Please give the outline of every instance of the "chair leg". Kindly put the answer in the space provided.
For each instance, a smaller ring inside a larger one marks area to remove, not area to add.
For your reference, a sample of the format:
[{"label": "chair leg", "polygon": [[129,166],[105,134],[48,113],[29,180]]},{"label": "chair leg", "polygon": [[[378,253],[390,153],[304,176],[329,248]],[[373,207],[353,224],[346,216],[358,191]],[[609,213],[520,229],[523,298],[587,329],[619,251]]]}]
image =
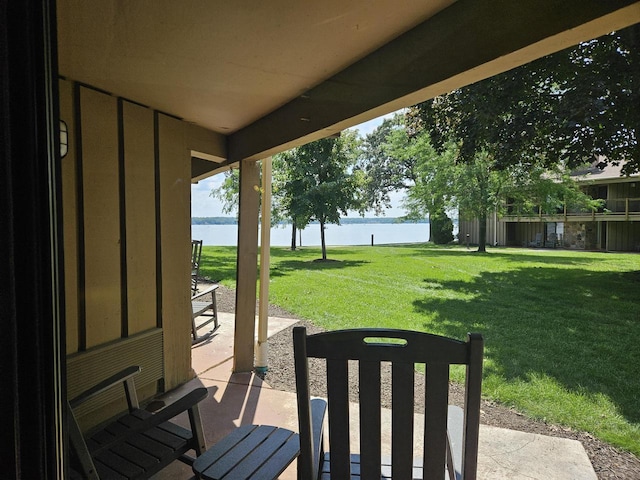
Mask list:
[{"label": "chair leg", "polygon": [[214,321],[214,327],[217,329],[219,325],[218,321],[217,302],[216,292],[215,289],[212,293],[212,306]]},{"label": "chair leg", "polygon": [[192,325],[192,333],[193,341],[194,343],[197,339],[197,330],[196,326],[195,317],[192,315],[191,321]]},{"label": "chair leg", "polygon": [[206,443],[204,438],[203,429],[199,408],[196,404],[194,407],[190,408],[188,412],[192,433],[196,444],[194,449],[197,457],[201,455],[206,451]]}]

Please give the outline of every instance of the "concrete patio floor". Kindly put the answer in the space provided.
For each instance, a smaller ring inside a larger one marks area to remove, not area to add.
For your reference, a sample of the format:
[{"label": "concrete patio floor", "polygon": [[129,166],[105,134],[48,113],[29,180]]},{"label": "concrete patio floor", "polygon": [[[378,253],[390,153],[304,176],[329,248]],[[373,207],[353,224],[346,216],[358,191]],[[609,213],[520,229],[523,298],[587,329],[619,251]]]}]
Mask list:
[{"label": "concrete patio floor", "polygon": [[[236,427],[248,424],[266,424],[279,426],[298,431],[295,394],[274,389],[252,373],[232,373],[234,315],[219,312],[220,326],[210,338],[192,348],[192,364],[196,377],[186,384],[162,397],[167,404],[190,390],[203,386],[209,390],[209,397],[199,404],[207,446],[212,446]],[[584,449],[578,441],[510,430],[481,424],[478,460],[478,479],[534,479],[545,480],[566,479],[597,480],[596,475]],[[158,480],[191,478],[191,468],[179,462],[175,462],[153,478]],[[291,325],[295,320],[280,318],[269,318],[269,336]],[[296,479],[295,461],[280,478],[286,480]],[[188,426],[186,414],[178,418],[177,422]],[[351,429],[357,431],[357,422]]]}]

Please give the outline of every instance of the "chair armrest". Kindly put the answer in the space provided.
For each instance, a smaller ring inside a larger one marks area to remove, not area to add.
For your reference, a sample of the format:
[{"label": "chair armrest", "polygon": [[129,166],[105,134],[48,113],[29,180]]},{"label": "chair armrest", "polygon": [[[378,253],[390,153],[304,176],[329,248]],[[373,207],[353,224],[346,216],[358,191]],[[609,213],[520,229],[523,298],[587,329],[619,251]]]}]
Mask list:
[{"label": "chair armrest", "polygon": [[123,383],[140,372],[140,366],[131,366],[123,370],[102,381],[94,386],[84,391],[73,399],[69,401],[70,407],[75,408],[86,401],[119,383]]},{"label": "chair armrest", "polygon": [[201,292],[198,292],[190,297],[192,301],[202,297],[208,294],[210,294],[217,290],[219,286],[218,285],[214,285]]},{"label": "chair armrest", "polygon": [[98,447],[92,450],[92,455],[109,448],[116,444],[123,443],[129,438],[141,433],[149,430],[161,424],[190,409],[198,409],[197,404],[208,396],[208,392],[206,388],[197,388],[173,403],[144,419],[121,434],[116,438],[109,442],[102,444]]}]

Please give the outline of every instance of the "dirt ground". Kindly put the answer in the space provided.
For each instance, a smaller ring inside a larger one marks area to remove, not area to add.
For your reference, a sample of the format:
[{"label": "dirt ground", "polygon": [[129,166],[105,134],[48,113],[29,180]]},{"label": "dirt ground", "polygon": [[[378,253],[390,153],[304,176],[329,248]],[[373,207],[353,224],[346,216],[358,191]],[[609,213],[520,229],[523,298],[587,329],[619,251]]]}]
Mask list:
[{"label": "dirt ground", "polygon": [[[629,453],[617,449],[593,437],[589,434],[531,419],[512,409],[492,401],[483,400],[481,410],[481,423],[498,427],[577,440],[581,442],[587,453],[599,480],[610,479],[640,480],[640,459]],[[284,391],[295,392],[295,381],[293,361],[292,326],[275,335],[269,339],[269,370],[263,377],[271,387]],[[235,291],[224,287],[219,287],[217,298],[219,311],[233,313],[235,308]],[[320,329],[307,320],[301,319],[278,307],[270,305],[268,315],[298,319],[299,323],[306,326],[309,333],[319,333]],[[322,396],[324,391],[323,372],[321,368],[311,368],[312,375],[311,384],[312,395]],[[460,385],[452,384],[450,394],[452,403],[461,405],[462,391]],[[416,411],[424,411],[424,397],[416,396]],[[389,372],[383,372],[382,384],[389,388]],[[416,372],[416,386],[424,385],[424,377]],[[357,382],[350,382],[354,387],[351,393],[353,399],[357,401]],[[383,401],[389,406],[389,397],[383,394]]]}]

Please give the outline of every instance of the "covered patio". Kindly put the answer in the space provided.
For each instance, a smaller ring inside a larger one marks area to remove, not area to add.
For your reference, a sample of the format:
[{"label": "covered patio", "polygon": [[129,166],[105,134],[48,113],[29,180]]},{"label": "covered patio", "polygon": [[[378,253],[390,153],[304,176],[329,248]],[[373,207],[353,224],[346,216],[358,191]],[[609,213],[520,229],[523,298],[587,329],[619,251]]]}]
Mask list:
[{"label": "covered patio", "polygon": [[[396,1],[220,2],[30,0],[1,6],[0,41],[3,159],[0,179],[2,228],[0,312],[6,313],[7,334],[0,337],[1,365],[6,370],[8,407],[1,428],[13,438],[13,447],[3,464],[15,478],[62,478],[67,464],[65,402],[95,377],[106,377],[126,365],[143,365],[139,396],[145,400],[200,380],[225,392],[243,383],[229,382],[230,374],[245,376],[244,392],[268,392],[269,388],[246,388],[254,367],[259,201],[259,160],[488,77],[581,42],[640,22],[640,1],[569,0],[560,5],[554,0],[493,1],[489,0]],[[220,339],[226,353],[225,372],[198,366],[198,355],[190,346],[190,184],[233,167],[240,169],[240,193],[236,311],[227,340]],[[80,422],[85,429],[121,410],[124,404],[112,400],[86,410]]]},{"label": "covered patio", "polygon": [[[192,389],[205,386],[209,391],[209,396],[200,406],[207,446],[213,445],[238,426],[256,424],[274,425],[298,431],[295,393],[281,391],[273,388],[254,373],[233,373],[232,349],[227,347],[233,344],[234,315],[221,312],[221,326],[207,344],[197,345],[192,348],[192,359],[196,377],[179,388],[162,397],[167,404]],[[584,480],[595,480],[597,476],[581,443],[574,440],[481,425],[478,465],[478,480],[491,480],[499,478],[553,480],[572,478]],[[153,477],[158,480],[177,478],[187,478],[191,471],[190,467],[175,461],[171,466]],[[296,319],[269,317],[269,337],[295,323]],[[280,478],[287,480],[297,479],[295,461]],[[358,413],[355,409],[350,420],[354,432],[358,431]],[[386,411],[382,417],[388,421],[382,427],[389,435],[390,411]],[[188,426],[188,415],[184,414],[178,419],[183,426]],[[421,442],[416,442],[417,456],[421,456]],[[358,446],[359,439],[356,432],[351,440]],[[419,418],[417,424],[423,424]]]}]

